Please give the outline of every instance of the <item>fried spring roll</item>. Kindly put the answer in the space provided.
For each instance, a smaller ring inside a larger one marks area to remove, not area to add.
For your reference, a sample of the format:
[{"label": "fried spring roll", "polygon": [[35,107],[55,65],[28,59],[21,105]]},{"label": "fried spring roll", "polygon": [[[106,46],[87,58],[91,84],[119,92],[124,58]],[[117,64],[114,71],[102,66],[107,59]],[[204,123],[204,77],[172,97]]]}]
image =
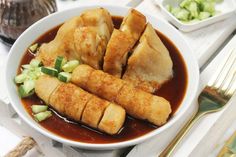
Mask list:
[{"label": "fried spring roll", "polygon": [[[97,80],[97,82],[103,82],[100,87],[95,87],[100,89],[93,91],[93,93],[99,96],[108,100],[116,103],[122,106],[126,111],[130,115],[139,119],[146,120],[154,124],[159,126],[165,124],[171,112],[171,107],[169,102],[165,99],[161,97],[152,95],[152,94],[143,91],[134,87],[134,86],[130,85],[125,81],[108,74],[101,71],[99,73],[104,75],[103,80]],[[80,75],[81,75],[80,71],[84,71],[85,68],[93,73],[99,70],[92,69],[91,67],[84,65],[79,65],[73,73],[72,78],[72,82],[79,86],[83,84],[82,86],[88,91],[92,92],[90,88],[88,87],[97,86],[96,81],[89,81],[89,75],[87,78],[87,82],[80,82]]]},{"label": "fried spring roll", "polygon": [[[96,129],[100,130],[109,134],[116,134],[121,128],[124,122],[125,118],[125,110],[121,107],[117,105],[100,98],[87,92],[73,84],[69,83],[65,83],[59,82],[57,78],[46,76],[41,76],[36,82],[35,90],[37,95],[43,100],[49,102],[50,106],[57,110],[61,114],[66,116],[74,120],[79,121],[83,123]],[[44,92],[49,95],[45,96]],[[49,86],[53,83],[53,87]],[[51,87],[46,89],[46,86]]]}]

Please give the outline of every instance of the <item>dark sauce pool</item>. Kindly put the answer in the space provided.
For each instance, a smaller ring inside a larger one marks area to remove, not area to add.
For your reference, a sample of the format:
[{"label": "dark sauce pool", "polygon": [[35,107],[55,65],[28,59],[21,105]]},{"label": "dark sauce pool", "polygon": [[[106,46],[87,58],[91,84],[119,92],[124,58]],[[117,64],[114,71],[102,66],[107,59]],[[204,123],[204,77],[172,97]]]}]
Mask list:
[{"label": "dark sauce pool", "polygon": [[[126,117],[125,123],[123,128],[119,134],[113,136],[105,134],[76,122],[69,120],[65,117],[61,116],[52,109],[53,113],[53,116],[46,120],[40,123],[43,127],[52,132],[64,138],[76,141],[90,143],[109,143],[120,142],[128,140],[139,137],[152,131],[159,128],[147,122],[135,119],[129,116]],[[174,114],[180,105],[185,94],[187,85],[187,74],[185,64],[182,57],[180,53],[173,43],[165,36],[161,33],[157,31],[157,33],[169,51],[173,62],[174,77],[169,81],[164,84],[155,94],[161,96],[165,98],[170,102],[172,109],[172,115]],[[29,98],[22,99],[22,103],[29,114],[32,116],[31,105],[36,104],[44,104],[35,94]],[[41,43],[48,42],[53,40],[60,26],[57,26],[44,34],[35,41]],[[34,55],[27,51],[22,59],[21,64],[28,64],[33,57],[34,59]],[[122,21],[122,17],[118,17],[114,16],[113,20],[115,28],[119,28]],[[20,67],[19,70],[20,73]]]}]

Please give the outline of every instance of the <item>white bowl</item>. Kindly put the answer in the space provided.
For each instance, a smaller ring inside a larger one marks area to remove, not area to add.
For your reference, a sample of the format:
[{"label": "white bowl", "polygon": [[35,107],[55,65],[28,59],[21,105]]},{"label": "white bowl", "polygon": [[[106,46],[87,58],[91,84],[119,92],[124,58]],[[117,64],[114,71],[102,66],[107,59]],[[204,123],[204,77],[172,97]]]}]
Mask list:
[{"label": "white bowl", "polygon": [[165,6],[169,4],[170,5],[176,7],[177,7],[180,2],[184,0],[155,0],[155,1],[160,7],[163,14],[167,19],[169,21],[173,24],[179,29],[184,32],[188,32],[199,29],[203,27],[214,23],[225,19],[233,15],[236,16],[236,1],[234,0],[223,0],[223,2],[216,4],[216,10],[220,11],[220,13],[214,16],[197,22],[189,23],[184,23],[179,20],[168,11]]},{"label": "white bowl", "polygon": [[22,119],[30,125],[30,126],[44,135],[49,137],[57,141],[73,146],[86,149],[103,150],[113,149],[125,147],[137,144],[142,142],[153,137],[158,134],[164,131],[174,124],[177,120],[181,118],[188,109],[192,101],[196,94],[198,88],[199,78],[199,68],[196,59],[192,54],[192,52],[188,45],[184,40],[180,33],[169,24],[165,22],[150,15],[144,13],[151,24],[169,38],[170,38],[180,51],[183,57],[186,64],[188,76],[188,80],[187,91],[185,95],[184,99],[179,109],[165,125],[155,130],[140,137],[131,140],[109,144],[95,144],[72,141],[73,140],[66,139],[51,132],[47,130],[41,126],[31,118],[24,108],[17,93],[17,88],[13,81],[13,80],[17,73],[17,69],[24,54],[28,46],[40,36],[52,28],[62,23],[71,17],[80,15],[82,11],[91,8],[99,7],[103,7],[109,10],[109,12],[113,15],[125,16],[130,8],[126,7],[105,5],[99,6],[91,5],[93,6],[83,6],[60,12],[51,15],[37,22],[26,30],[17,40],[10,50],[9,56],[7,62],[5,77],[5,82],[7,86],[7,92],[11,103],[13,107]]}]

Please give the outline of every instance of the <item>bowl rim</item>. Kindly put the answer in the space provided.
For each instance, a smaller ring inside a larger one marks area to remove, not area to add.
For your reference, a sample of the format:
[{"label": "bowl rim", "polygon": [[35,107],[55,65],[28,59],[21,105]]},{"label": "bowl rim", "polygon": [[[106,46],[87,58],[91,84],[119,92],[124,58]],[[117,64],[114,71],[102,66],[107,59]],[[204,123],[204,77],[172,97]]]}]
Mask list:
[{"label": "bowl rim", "polygon": [[[120,10],[124,9],[128,11],[131,7],[102,4],[103,5],[86,4],[88,5],[81,5],[77,7],[57,12],[46,17],[38,21],[27,29],[26,31],[21,34],[12,47],[8,56],[5,72],[5,81],[7,88],[7,94],[9,98],[10,102],[14,109],[25,122],[33,128],[42,134],[50,138],[68,145],[83,148],[95,150],[107,150],[125,147],[133,145],[140,143],[157,135],[171,127],[177,121],[182,117],[189,107],[197,93],[199,81],[199,69],[197,61],[193,54],[194,53],[189,54],[192,59],[191,63],[195,71],[195,81],[192,85],[191,93],[191,98],[186,96],[188,92],[189,84],[189,68],[185,59],[181,53],[184,60],[187,72],[188,80],[186,92],[184,97],[178,110],[175,114],[178,113],[174,118],[170,120],[164,125],[148,133],[143,135],[136,138],[125,141],[112,143],[98,144],[88,143],[70,140],[65,138],[37,125],[33,122],[28,117],[23,114],[14,102],[15,102],[11,93],[13,92],[9,87],[11,82],[8,76],[8,68],[12,64],[10,61],[11,58],[14,57],[15,50],[19,41],[26,33],[32,29],[37,25],[60,15],[70,10],[74,10],[82,8],[84,9],[99,7],[103,7],[109,9],[120,9]],[[180,40],[182,40],[182,44],[186,44],[186,49],[192,52],[190,48],[181,34],[172,26],[168,23],[149,14],[144,12],[142,12],[145,16],[149,16],[149,18],[155,19],[161,21],[167,25],[169,25],[177,35]],[[188,105],[183,106],[184,101],[188,102]],[[51,28],[47,29],[50,30]]]}]

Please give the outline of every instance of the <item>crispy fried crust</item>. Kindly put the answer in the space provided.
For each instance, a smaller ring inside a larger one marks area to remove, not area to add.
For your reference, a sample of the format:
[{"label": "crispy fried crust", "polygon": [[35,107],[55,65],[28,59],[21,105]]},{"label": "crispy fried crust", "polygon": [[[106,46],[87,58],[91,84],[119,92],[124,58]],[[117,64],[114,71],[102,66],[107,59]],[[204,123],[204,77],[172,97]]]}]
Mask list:
[{"label": "crispy fried crust", "polygon": [[94,70],[94,69],[87,65],[83,64],[81,64],[81,65],[74,69],[74,72],[73,70],[71,81],[79,86],[84,89],[87,89],[87,84],[89,77]]},{"label": "crispy fried crust", "polygon": [[172,76],[172,70],[173,64],[169,54],[169,52],[160,39],[151,25],[152,24],[147,24],[147,26],[145,30],[140,39],[140,41],[130,58],[128,60],[127,68],[122,78],[127,81],[129,82],[138,88],[148,92],[152,93],[157,89],[164,83],[169,80]]},{"label": "crispy fried crust", "polygon": [[58,87],[61,83],[58,79],[51,77],[47,75],[44,75],[40,77],[39,78],[36,82],[35,85],[35,92],[39,98],[40,97],[46,104],[49,104],[49,99],[54,90]]},{"label": "crispy fried crust", "polygon": [[101,120],[98,126],[99,129],[105,131],[105,132],[109,132],[111,134],[115,134],[119,131],[123,124],[125,120],[125,114],[126,114],[124,109],[118,105],[116,105],[112,103],[110,103],[108,107],[107,107]]},{"label": "crispy fried crust", "polygon": [[121,31],[126,32],[132,35],[134,41],[137,41],[139,38],[141,34],[145,28],[146,22],[146,17],[141,13],[134,9],[131,9],[129,13],[125,18],[122,23],[120,29]]},{"label": "crispy fried crust", "polygon": [[[118,78],[108,74],[101,71],[100,70],[99,75],[103,74],[106,77],[103,77],[102,84],[100,90],[93,91],[94,93],[95,94],[110,101],[113,101],[118,104],[125,108],[126,112],[132,116],[133,116],[140,119],[147,120],[152,123],[156,125],[163,125],[166,121],[170,115],[171,111],[170,103],[165,99],[161,97],[155,96],[151,94],[138,89],[131,85],[128,85],[127,82]],[[95,80],[91,82],[89,80],[87,83],[90,87],[95,86],[97,82],[101,82],[101,81],[102,80]],[[73,74],[78,78],[75,82],[71,81],[79,86],[76,82],[79,82],[79,78],[80,73]],[[90,88],[86,89],[91,92]],[[79,66],[78,66],[80,68],[84,68]],[[94,70],[97,71],[99,70]]]},{"label": "crispy fried crust", "polygon": [[121,77],[122,71],[123,66],[125,66],[127,60],[127,56],[128,54],[131,50],[134,44],[132,36],[129,34],[116,29],[115,28],[108,43],[104,59],[103,70],[106,72],[119,78]]},{"label": "crispy fried crust", "polygon": [[104,101],[104,100],[99,98],[95,96],[92,96],[92,97],[87,104],[85,109],[84,110],[82,117],[82,122],[89,125],[90,126],[94,128],[98,128],[97,127],[103,115],[105,110],[109,103],[108,101]]},{"label": "crispy fried crust", "polygon": [[[59,113],[68,117],[71,119],[82,122],[87,125],[100,130],[109,134],[116,134],[121,128],[124,122],[125,116],[124,110],[122,107],[118,106],[98,97],[87,92],[73,84],[67,83],[58,82],[57,78],[50,77],[46,76],[41,76],[37,84],[37,88],[36,93],[41,99],[45,96],[40,92],[46,92],[49,96],[49,102],[50,106],[54,108]],[[51,88],[45,88],[46,86],[50,87],[49,83],[54,84],[58,84],[53,91]],[[100,125],[100,120],[102,123]],[[107,107],[109,107],[108,109],[107,111]],[[99,125],[102,127],[98,127]],[[110,107],[108,106],[113,105]]]}]

